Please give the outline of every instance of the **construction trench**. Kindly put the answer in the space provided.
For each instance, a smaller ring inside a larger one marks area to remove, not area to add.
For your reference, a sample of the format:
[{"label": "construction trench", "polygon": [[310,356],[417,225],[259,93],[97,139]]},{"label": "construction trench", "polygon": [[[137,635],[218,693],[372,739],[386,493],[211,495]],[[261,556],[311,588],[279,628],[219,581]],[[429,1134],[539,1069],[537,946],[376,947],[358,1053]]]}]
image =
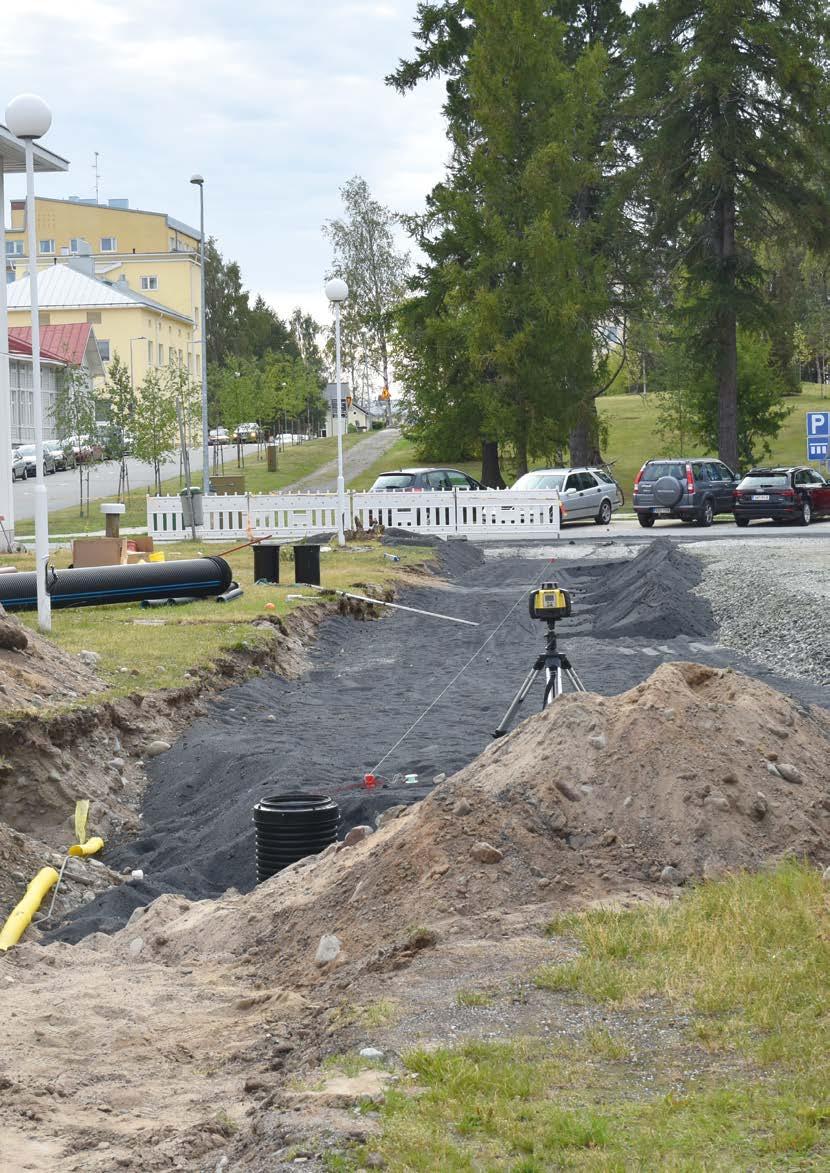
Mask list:
[{"label": "construction trench", "polygon": [[[486,549],[460,542],[440,549],[435,571],[397,601],[480,624],[470,627],[400,610],[361,623],[346,614],[325,618],[309,645],[307,669],[289,680],[270,671],[212,696],[204,713],[145,766],[149,779],[138,822],[107,839],[102,868],[82,860],[90,875],[107,874],[68,915],[35,929],[0,959],[7,1043],[0,1061],[0,1126],[10,1168],[106,1173],[113,1169],[270,1173],[295,1166],[322,1171],[325,1158],[378,1135],[377,1111],[362,1111],[382,1097],[388,1070],[333,1082],[325,1064],[335,1054],[372,1044],[392,1071],[406,1048],[472,1037],[500,1038],[545,1031],[552,1020],[569,1037],[606,1020],[527,983],[534,966],[562,961],[564,947],[544,932],[554,914],[610,897],[625,904],[668,899],[697,879],[743,868],[758,870],[791,854],[825,868],[830,862],[830,722],[827,692],[815,679],[777,676],[760,662],[722,646],[697,557],[670,541]],[[351,847],[329,848],[256,886],[253,809],[262,798],[299,791],[334,796],[341,809],[340,839],[353,827],[382,825]],[[566,695],[541,714],[541,682],[527,698],[511,735],[494,742],[492,733],[544,644],[545,627],[527,615],[529,587],[552,579],[573,593],[573,615],[559,624],[559,640],[589,692]],[[620,1012],[614,1029],[634,1029],[650,1096],[683,1091],[660,1082],[662,1047],[678,1032],[672,1016],[645,1027]],[[459,1010],[456,993],[480,982],[524,991],[487,1011]],[[387,1002],[397,1007],[394,1025],[370,1024],[361,1010]],[[688,1070],[717,1072],[718,1056],[697,1048]],[[153,724],[151,696],[143,707],[143,741],[171,727]],[[89,815],[94,832],[108,801],[99,793]],[[368,790],[361,780],[371,771],[382,783]]]},{"label": "construction trench", "polygon": [[[696,559],[666,538],[640,547],[635,560],[604,561],[601,546],[586,560],[553,554],[553,558],[487,556],[479,547],[460,543],[442,551],[441,586],[406,592],[407,605],[475,621],[475,629],[404,611],[386,612],[379,621],[364,623],[342,616],[325,621],[311,651],[311,670],[295,681],[264,675],[217,695],[206,716],[181,735],[168,753],[147,763],[150,784],[143,801],[141,833],[108,849],[107,864],[121,872],[141,871],[144,878],[109,889],[53,930],[51,938],[75,943],[89,933],[118,931],[134,911],[166,892],[196,900],[218,896],[230,887],[245,893],[255,886],[253,807],[263,797],[295,791],[332,795],[341,809],[340,838],[357,825],[372,825],[387,807],[417,802],[432,791],[435,777],[453,775],[485,749],[513,694],[544,645],[544,626],[529,619],[525,599],[531,585],[552,577],[573,592],[575,614],[559,626],[561,644],[590,692],[617,695],[644,680],[661,662],[688,661],[742,670],[806,704],[827,704],[826,690],[807,682],[781,678],[714,642],[715,624],[708,601],[691,593],[702,577]],[[483,651],[424,716],[424,712],[497,626],[503,624]],[[540,711],[541,683],[518,714],[517,722]],[[373,770],[383,782],[369,791],[361,780]],[[416,721],[415,728],[387,758],[387,752]],[[402,778],[416,774],[418,784],[405,784]]]}]

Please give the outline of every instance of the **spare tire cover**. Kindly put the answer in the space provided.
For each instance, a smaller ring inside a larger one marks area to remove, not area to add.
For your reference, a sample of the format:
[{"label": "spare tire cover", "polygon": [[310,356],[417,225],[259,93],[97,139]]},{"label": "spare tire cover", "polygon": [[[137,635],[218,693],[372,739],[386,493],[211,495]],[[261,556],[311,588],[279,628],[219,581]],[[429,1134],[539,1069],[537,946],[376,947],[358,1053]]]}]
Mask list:
[{"label": "spare tire cover", "polygon": [[656,481],[654,488],[654,495],[657,502],[662,506],[671,507],[678,503],[683,494],[684,488],[681,482],[676,478],[672,476],[663,476]]}]

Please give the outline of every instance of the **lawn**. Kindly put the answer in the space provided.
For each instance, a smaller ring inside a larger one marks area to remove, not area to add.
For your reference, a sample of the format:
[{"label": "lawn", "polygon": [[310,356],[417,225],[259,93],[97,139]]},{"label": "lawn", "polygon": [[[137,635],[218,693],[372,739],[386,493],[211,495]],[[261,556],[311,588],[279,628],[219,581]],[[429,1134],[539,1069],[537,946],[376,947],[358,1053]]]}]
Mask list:
[{"label": "lawn", "polygon": [[[653,395],[645,400],[635,395],[604,397],[598,403],[600,416],[608,426],[608,439],[604,449],[607,461],[614,462],[613,472],[622,485],[626,498],[630,500],[634,477],[646,460],[658,456],[678,454],[661,442],[656,431],[658,400]],[[791,410],[773,447],[773,460],[789,463],[806,462],[806,411],[830,409],[830,397],[820,398],[820,388],[815,384],[804,384],[802,395],[785,400]],[[414,465],[440,465],[446,462],[440,459],[419,457],[412,442],[402,437],[383,457],[348,485],[356,489],[368,488],[376,476],[387,470]],[[482,474],[480,460],[448,463],[477,478]],[[516,477],[509,453],[502,460],[502,472],[509,485]],[[686,455],[716,455],[703,452],[696,446]],[[531,462],[531,467],[541,467],[542,461]]]},{"label": "lawn", "polygon": [[[336,437],[310,440],[294,446],[289,445],[278,456],[278,472],[269,474],[264,451],[260,457],[246,455],[244,469],[237,468],[236,448],[228,445],[224,451],[224,475],[245,475],[247,491],[261,493],[281,489],[311,474],[330,461],[336,459]],[[79,517],[77,506],[50,512],[50,536],[102,531],[104,522],[99,507],[102,500],[115,500],[115,496],[93,501],[89,516]],[[147,490],[134,490],[126,502],[127,509],[121,520],[122,527],[146,527],[147,519],[146,500]],[[178,476],[162,482],[163,495],[179,494],[183,483]],[[344,448],[349,449],[365,437],[359,434],[344,435]],[[20,528],[25,530],[31,523],[22,522]]]},{"label": "lawn", "polygon": [[[613,473],[621,483],[627,499],[630,499],[634,477],[646,459],[666,455],[715,455],[687,445],[687,453],[678,453],[661,441],[656,432],[658,401],[654,395],[644,401],[639,395],[606,397],[600,400],[598,405],[601,418],[608,424],[608,440],[605,450],[607,460],[615,461]],[[818,387],[805,383],[802,395],[785,400],[791,410],[773,447],[772,459],[785,463],[806,463],[806,412],[830,408],[830,398],[820,398]]]},{"label": "lawn", "polygon": [[[52,639],[69,652],[92,650],[103,656],[98,673],[110,684],[110,695],[177,687],[189,682],[185,673],[211,667],[225,650],[249,650],[270,637],[270,633],[251,626],[253,619],[284,615],[306,603],[286,597],[301,590],[293,584],[292,547],[286,546],[282,552],[280,577],[288,581],[283,585],[254,585],[252,551],[248,548],[228,557],[234,576],[244,590],[244,596],[223,605],[211,600],[197,601],[181,607],[142,609],[139,603],[54,610]],[[401,577],[401,573],[433,556],[428,549],[396,549],[397,563],[387,556],[393,551],[376,543],[362,548],[352,546],[322,554],[321,569],[322,584],[343,589],[353,585],[363,594],[367,583],[386,585]],[[163,545],[167,561],[220,553],[222,546],[186,542]],[[21,571],[33,569],[34,555],[0,555],[0,565],[14,565]],[[69,565],[70,551],[56,551],[53,562],[58,568]],[[35,612],[17,612],[22,622],[35,629],[37,620]],[[266,603],[274,603],[274,610],[266,609]],[[316,594],[308,588],[306,595]]]},{"label": "lawn", "polygon": [[[602,1171],[646,1170],[827,1169],[830,1165],[830,1036],[826,986],[830,963],[830,924],[827,889],[819,869],[789,860],[774,871],[700,884],[670,906],[644,906],[632,911],[595,910],[563,918],[550,927],[552,935],[568,939],[580,949],[577,960],[549,967],[536,975],[537,987],[550,993],[549,1021],[563,1025],[544,1038],[473,1041],[405,1054],[399,1087],[388,1094],[381,1114],[382,1134],[370,1144],[389,1170],[455,1173],[491,1170],[534,1173],[561,1168]],[[365,1168],[366,1150],[330,1161],[332,1169]],[[577,1038],[566,1027],[577,1011],[591,1023]]]}]

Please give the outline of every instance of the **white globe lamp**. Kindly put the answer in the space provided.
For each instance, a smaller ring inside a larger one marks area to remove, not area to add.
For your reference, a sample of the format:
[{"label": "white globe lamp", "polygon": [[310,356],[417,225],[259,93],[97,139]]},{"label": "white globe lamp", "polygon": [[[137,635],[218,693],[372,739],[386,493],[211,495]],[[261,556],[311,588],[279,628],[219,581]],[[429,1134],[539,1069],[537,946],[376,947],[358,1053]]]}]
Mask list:
[{"label": "white globe lamp", "polygon": [[7,127],[17,138],[28,139],[40,138],[48,132],[52,122],[52,114],[46,102],[38,95],[30,94],[21,94],[14,98],[6,108],[5,121]]},{"label": "white globe lamp", "polygon": [[328,300],[336,304],[342,303],[348,299],[349,291],[346,282],[339,278],[334,278],[329,280],[325,287],[325,292]]}]

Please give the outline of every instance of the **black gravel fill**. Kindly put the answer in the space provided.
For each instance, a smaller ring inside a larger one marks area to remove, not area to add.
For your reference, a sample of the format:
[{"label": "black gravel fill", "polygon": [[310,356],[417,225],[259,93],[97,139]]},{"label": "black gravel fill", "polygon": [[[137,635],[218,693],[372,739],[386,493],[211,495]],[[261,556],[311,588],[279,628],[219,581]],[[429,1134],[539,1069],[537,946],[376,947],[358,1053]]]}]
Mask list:
[{"label": "black gravel fill", "polygon": [[594,635],[601,637],[630,636],[651,639],[671,639],[681,635],[707,637],[716,630],[716,623],[708,600],[690,593],[690,588],[699,584],[702,578],[699,562],[669,539],[663,538],[650,543],[630,562],[617,563],[604,575],[601,586],[588,594],[587,601],[595,606],[592,628]]},{"label": "black gravel fill", "polygon": [[[560,643],[588,689],[611,696],[644,680],[663,659],[689,659],[749,671],[805,701],[821,701],[821,690],[801,682],[780,680],[724,649],[702,654],[688,643],[700,631],[701,613],[687,591],[699,578],[696,561],[667,556],[660,541],[657,550],[628,564],[583,564],[515,558],[487,559],[470,543],[453,543],[441,549],[444,568],[457,567],[449,583],[407,591],[404,603],[480,622],[470,628],[397,610],[366,624],[339,615],[325,624],[311,653],[312,670],[296,682],[265,675],[225,691],[165,755],[147,763],[151,781],[143,806],[143,833],[107,853],[107,864],[123,870],[142,868],[146,879],[107,891],[71,916],[51,937],[74,942],[94,931],[111,932],[125,923],[133,909],[168,891],[196,899],[215,897],[230,887],[247,892],[255,883],[253,807],[262,797],[297,790],[333,795],[342,809],[341,834],[393,804],[415,802],[430,791],[433,776],[456,771],[482,752],[537,655],[544,650],[545,625],[529,619],[526,598],[531,587],[553,578],[576,593],[574,617],[559,624]],[[688,619],[694,628],[660,652],[642,645],[662,637],[648,623],[643,578],[675,574],[671,611],[664,600],[654,611],[661,632],[667,615],[679,616],[675,629]],[[418,773],[419,785],[392,784],[369,792],[361,784],[364,776],[449,684],[448,690],[378,770],[389,781],[395,774]],[[602,627],[600,611],[619,602],[622,616],[634,612],[643,635],[597,638],[591,627]],[[538,711],[542,702],[541,680],[520,711],[518,721]],[[471,666],[452,684],[451,680],[497,627],[496,633]]]}]

